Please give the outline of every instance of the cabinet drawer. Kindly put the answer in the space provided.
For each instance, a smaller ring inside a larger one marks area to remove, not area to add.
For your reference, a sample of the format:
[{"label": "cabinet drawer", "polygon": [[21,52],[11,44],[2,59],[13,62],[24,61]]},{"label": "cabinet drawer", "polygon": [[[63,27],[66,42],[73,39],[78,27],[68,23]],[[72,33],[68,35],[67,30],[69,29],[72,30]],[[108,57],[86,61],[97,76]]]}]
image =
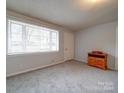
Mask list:
[{"label": "cabinet drawer", "polygon": [[94,57],[88,57],[89,61],[90,59],[91,61],[97,59]]},{"label": "cabinet drawer", "polygon": [[100,58],[96,58],[96,64],[95,62],[96,66],[100,67],[104,67],[105,65],[105,60]]},{"label": "cabinet drawer", "polygon": [[91,65],[95,65],[95,58],[93,57],[88,57],[88,64]]}]

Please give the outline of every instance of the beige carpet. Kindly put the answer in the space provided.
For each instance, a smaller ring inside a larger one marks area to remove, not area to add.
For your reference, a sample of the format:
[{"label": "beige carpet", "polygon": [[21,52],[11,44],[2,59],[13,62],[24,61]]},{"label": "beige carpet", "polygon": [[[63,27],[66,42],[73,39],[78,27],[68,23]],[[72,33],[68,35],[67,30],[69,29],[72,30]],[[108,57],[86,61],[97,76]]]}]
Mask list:
[{"label": "beige carpet", "polygon": [[53,66],[39,70],[19,75],[13,77],[7,78],[7,93],[118,93],[118,72],[116,71],[112,71],[108,70],[106,71],[93,67],[88,66],[85,64],[79,62],[73,61],[68,61],[70,62],[66,62]]}]

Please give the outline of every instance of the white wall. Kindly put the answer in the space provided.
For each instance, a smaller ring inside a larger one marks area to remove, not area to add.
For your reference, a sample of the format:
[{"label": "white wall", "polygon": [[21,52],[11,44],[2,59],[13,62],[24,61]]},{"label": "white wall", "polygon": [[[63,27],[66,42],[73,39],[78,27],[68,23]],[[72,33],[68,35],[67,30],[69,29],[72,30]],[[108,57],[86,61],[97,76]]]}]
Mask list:
[{"label": "white wall", "polygon": [[115,52],[116,48],[115,50],[116,46],[116,33],[117,21],[114,21],[114,22],[103,24],[88,28],[84,30],[79,31],[75,33],[75,59],[83,62],[87,62],[87,56],[88,52],[92,51],[93,50],[98,50],[103,51],[107,53],[108,53],[109,57],[108,55],[108,67],[112,69],[115,69]]},{"label": "white wall", "polygon": [[6,64],[7,72],[7,76],[15,75],[16,74],[21,73],[35,69],[40,68],[54,64],[61,63],[59,62],[64,62],[64,33],[67,32],[74,34],[72,33],[74,32],[69,31],[69,30],[56,25],[51,24],[41,21],[37,19],[32,18],[19,14],[15,13],[11,11],[7,11],[7,19],[10,18],[16,20],[20,20],[28,23],[33,24],[39,25],[47,27],[58,30],[59,32],[59,52],[55,52],[43,53],[36,53],[28,54],[12,55],[7,55],[6,63],[7,65]]}]

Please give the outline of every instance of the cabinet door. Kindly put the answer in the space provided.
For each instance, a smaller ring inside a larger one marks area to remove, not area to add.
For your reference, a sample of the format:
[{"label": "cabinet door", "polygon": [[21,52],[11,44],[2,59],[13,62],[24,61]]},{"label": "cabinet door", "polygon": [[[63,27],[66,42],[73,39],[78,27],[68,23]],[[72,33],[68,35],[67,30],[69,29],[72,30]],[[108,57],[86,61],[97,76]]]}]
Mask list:
[{"label": "cabinet door", "polygon": [[100,58],[96,58],[96,66],[103,68],[105,67],[105,59]]},{"label": "cabinet door", "polygon": [[88,57],[88,64],[91,65],[95,66],[95,57]]}]

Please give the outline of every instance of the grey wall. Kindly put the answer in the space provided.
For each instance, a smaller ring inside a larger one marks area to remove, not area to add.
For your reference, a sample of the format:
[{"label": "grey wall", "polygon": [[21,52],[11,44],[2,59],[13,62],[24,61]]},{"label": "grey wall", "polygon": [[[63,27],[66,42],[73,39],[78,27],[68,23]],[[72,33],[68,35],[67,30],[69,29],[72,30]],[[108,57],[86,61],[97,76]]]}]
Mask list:
[{"label": "grey wall", "polygon": [[10,18],[16,20],[20,20],[28,23],[33,24],[39,25],[47,27],[58,30],[59,32],[59,52],[55,52],[39,53],[26,54],[12,55],[7,55],[6,67],[7,69],[7,76],[9,76],[20,73],[27,71],[33,70],[34,69],[43,67],[48,66],[54,64],[61,63],[59,62],[64,62],[64,32],[68,32],[73,33],[67,29],[63,28],[59,26],[47,23],[33,18],[30,18],[26,16],[19,14],[9,11],[7,11],[7,19]]},{"label": "grey wall", "polygon": [[103,24],[88,28],[84,30],[79,31],[75,33],[75,59],[83,62],[87,62],[87,56],[88,52],[89,52],[93,50],[98,50],[103,51],[107,53],[108,53],[109,57],[108,55],[108,64],[109,68],[114,69],[115,69],[115,58],[116,42],[116,35],[117,21],[114,21],[114,22]]}]

